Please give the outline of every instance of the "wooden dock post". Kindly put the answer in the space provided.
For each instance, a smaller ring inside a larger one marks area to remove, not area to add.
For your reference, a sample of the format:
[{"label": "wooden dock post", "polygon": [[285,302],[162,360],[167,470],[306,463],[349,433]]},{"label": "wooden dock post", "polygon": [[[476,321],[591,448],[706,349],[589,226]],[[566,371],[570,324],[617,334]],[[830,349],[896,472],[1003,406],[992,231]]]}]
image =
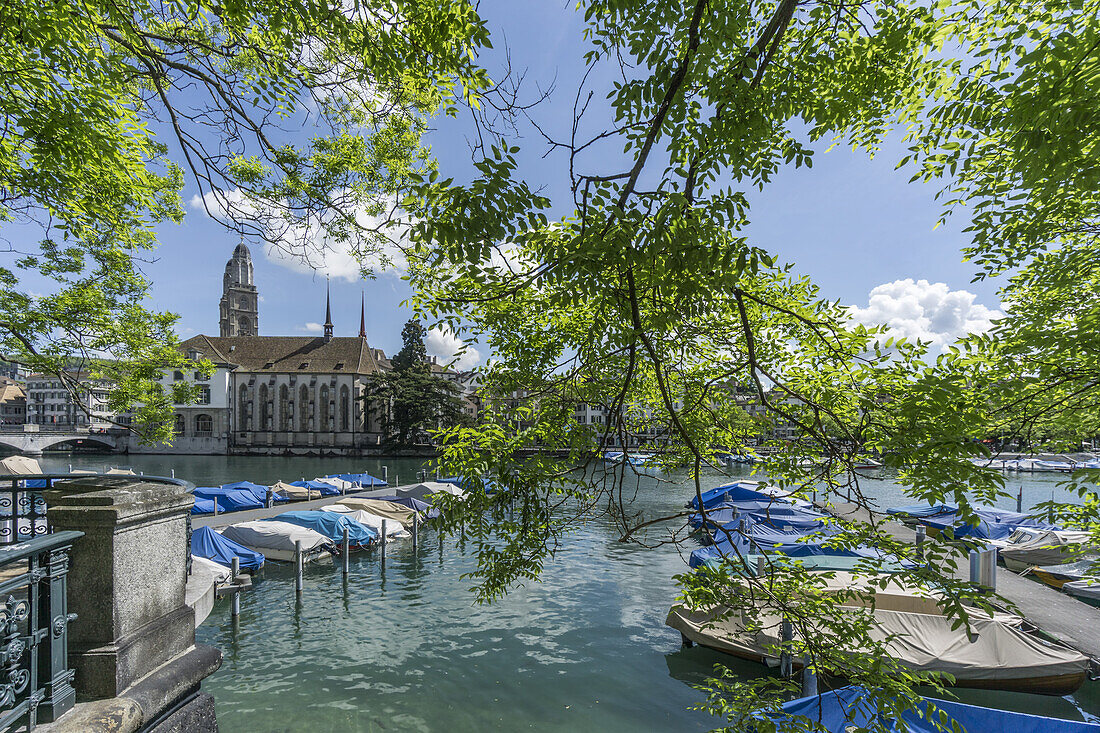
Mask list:
[{"label": "wooden dock post", "polygon": [[274,501],[273,493],[269,487],[266,492],[265,499],[265,507],[270,509],[273,505],[273,499]]},{"label": "wooden dock post", "polygon": [[388,466],[382,466],[382,479],[383,481],[388,483]]},{"label": "wooden dock post", "polygon": [[801,677],[803,697],[816,696],[818,692],[817,678],[813,668],[812,657],[807,656],[803,668]]},{"label": "wooden dock post", "polygon": [[919,561],[924,561],[924,554],[923,545],[925,541],[926,531],[924,524],[918,524],[916,528],[915,547],[916,545],[916,555]]},{"label": "wooden dock post", "polygon": [[295,579],[295,590],[297,595],[301,596],[303,589],[303,566],[304,560],[301,540],[295,540],[295,564],[296,568]]},{"label": "wooden dock post", "polygon": [[217,496],[216,496],[212,499],[213,503],[213,515],[216,517],[218,514],[218,506]]},{"label": "wooden dock post", "polygon": [[419,517],[418,513],[413,515],[412,534],[412,539],[414,554],[417,550],[418,546],[418,533]]},{"label": "wooden dock post", "polygon": [[387,520],[383,518],[381,522],[381,541],[380,554],[381,562],[384,567],[386,557],[387,539]]},{"label": "wooden dock post", "polygon": [[343,575],[346,579],[350,571],[349,567],[350,545],[349,528],[344,525],[343,530],[342,544],[343,562],[342,568],[343,570]]},{"label": "wooden dock post", "polygon": [[1023,488],[1022,483],[1019,488],[1017,496],[1016,509],[1017,513],[1022,513],[1023,501]]},{"label": "wooden dock post", "polygon": [[231,615],[235,620],[240,614],[240,592],[238,584],[238,579],[240,572],[240,557],[235,555],[232,559],[231,564],[231,576],[230,581],[234,587],[232,598]]}]

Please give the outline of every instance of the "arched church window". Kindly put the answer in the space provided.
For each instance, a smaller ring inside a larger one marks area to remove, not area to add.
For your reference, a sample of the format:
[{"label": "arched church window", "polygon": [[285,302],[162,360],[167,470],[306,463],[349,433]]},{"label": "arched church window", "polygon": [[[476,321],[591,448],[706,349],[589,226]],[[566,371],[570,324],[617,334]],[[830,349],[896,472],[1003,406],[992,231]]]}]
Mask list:
[{"label": "arched church window", "polygon": [[260,409],[260,419],[258,427],[259,430],[268,430],[270,427],[269,423],[270,419],[271,406],[268,400],[268,389],[266,384],[261,384],[259,388],[259,395],[258,397]]},{"label": "arched church window", "polygon": [[320,389],[319,398],[320,405],[318,410],[319,414],[318,430],[323,431],[330,430],[329,389],[327,385],[322,385]]},{"label": "arched church window", "polygon": [[310,412],[309,405],[309,391],[307,386],[302,385],[299,394],[298,406],[299,418],[299,431],[305,432],[309,431]]},{"label": "arched church window", "polygon": [[349,388],[345,385],[340,388],[340,404],[339,408],[340,416],[340,430],[345,432],[349,430]]},{"label": "arched church window", "polygon": [[293,427],[293,415],[290,405],[288,385],[284,384],[280,386],[279,395],[279,412],[281,424],[279,428],[283,431],[291,431]]},{"label": "arched church window", "polygon": [[249,429],[248,422],[248,394],[247,387],[243,385],[239,389],[238,412],[238,429],[244,431]]},{"label": "arched church window", "polygon": [[251,322],[247,317],[241,316],[238,320],[238,335],[251,335]]}]

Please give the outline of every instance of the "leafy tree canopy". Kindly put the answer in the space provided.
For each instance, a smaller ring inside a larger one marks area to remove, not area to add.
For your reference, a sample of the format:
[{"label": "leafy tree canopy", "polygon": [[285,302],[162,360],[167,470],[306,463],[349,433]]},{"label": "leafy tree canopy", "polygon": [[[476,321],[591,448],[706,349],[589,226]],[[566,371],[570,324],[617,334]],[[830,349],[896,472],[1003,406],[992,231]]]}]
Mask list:
[{"label": "leafy tree canopy", "polygon": [[181,188],[193,185],[211,214],[231,228],[308,258],[305,242],[319,234],[364,256],[378,249],[384,223],[408,174],[431,166],[419,141],[427,116],[486,85],[486,76],[472,63],[472,53],[488,42],[484,27],[467,0],[405,0],[384,4],[249,1],[89,2],[41,4],[0,2],[0,121],[0,221],[15,244],[0,267],[0,351],[37,371],[56,372],[61,361],[91,363],[119,384],[112,399],[118,410],[141,402],[140,417],[151,423],[149,439],[168,439],[170,400],[150,377],[161,366],[181,366],[171,314],[151,312],[144,301],[148,285],[137,264],[155,244],[155,225],[182,219]]}]

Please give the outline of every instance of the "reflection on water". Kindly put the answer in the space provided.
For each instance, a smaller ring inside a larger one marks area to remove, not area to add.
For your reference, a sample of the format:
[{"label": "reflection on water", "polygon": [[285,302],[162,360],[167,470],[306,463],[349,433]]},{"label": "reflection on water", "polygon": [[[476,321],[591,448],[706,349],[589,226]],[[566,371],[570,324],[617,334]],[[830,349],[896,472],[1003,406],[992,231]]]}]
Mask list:
[{"label": "reflection on water", "polygon": [[[700,731],[720,722],[689,708],[706,700],[697,689],[718,662],[747,677],[769,673],[764,667],[703,648],[681,649],[679,635],[663,624],[676,590],[670,578],[687,567],[674,546],[646,549],[618,542],[614,528],[599,520],[578,527],[546,569],[542,582],[526,584],[491,606],[475,605],[466,574],[476,569],[476,557],[458,542],[425,529],[416,556],[408,541],[390,543],[385,568],[376,552],[352,555],[350,577],[344,580],[339,563],[322,562],[306,566],[303,597],[296,599],[291,567],[271,564],[242,598],[240,622],[232,624],[227,600],[219,601],[197,638],[224,651],[223,667],[203,685],[216,699],[220,727],[225,732],[434,731],[530,730],[551,731]],[[247,479],[262,483],[355,470],[413,477],[421,464],[411,460],[147,456],[126,458],[75,456],[43,460],[46,470],[66,470],[69,462],[87,467],[126,462],[149,474],[176,474],[201,486]],[[981,691],[958,691],[962,701],[1079,719],[1078,707],[1100,715],[1100,691],[1089,682],[1072,700]],[[637,508],[650,517],[677,511],[692,493],[687,483],[660,484],[645,478],[638,484]],[[885,479],[872,479],[868,486],[886,507],[903,501],[900,488]],[[1033,502],[1048,499],[1055,477],[1023,478]],[[705,485],[720,483],[715,475]]]}]

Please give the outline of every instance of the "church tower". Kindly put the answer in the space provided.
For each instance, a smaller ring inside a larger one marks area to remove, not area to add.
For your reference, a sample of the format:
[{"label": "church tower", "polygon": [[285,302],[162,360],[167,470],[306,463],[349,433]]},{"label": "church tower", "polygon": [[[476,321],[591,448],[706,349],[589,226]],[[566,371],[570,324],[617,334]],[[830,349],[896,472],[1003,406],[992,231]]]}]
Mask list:
[{"label": "church tower", "polygon": [[231,258],[226,264],[223,282],[223,295],[220,302],[220,337],[258,336],[258,291],[254,284],[253,265],[249,249],[242,241],[235,249]]}]

